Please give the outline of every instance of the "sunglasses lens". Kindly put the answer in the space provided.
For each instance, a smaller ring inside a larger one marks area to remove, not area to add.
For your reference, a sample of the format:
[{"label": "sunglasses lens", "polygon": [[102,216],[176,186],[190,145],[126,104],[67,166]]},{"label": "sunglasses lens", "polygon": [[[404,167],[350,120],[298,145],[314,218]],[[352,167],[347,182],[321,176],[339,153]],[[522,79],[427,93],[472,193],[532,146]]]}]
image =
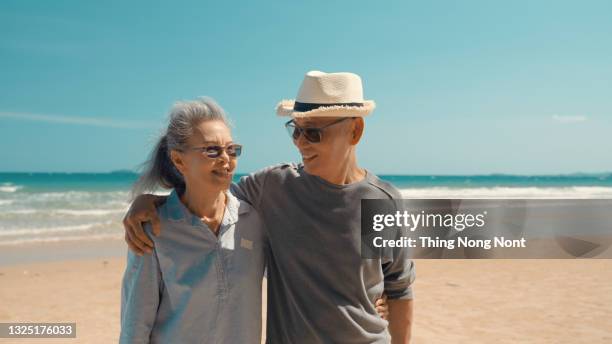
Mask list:
[{"label": "sunglasses lens", "polygon": [[292,137],[292,139],[296,140],[299,138],[300,134],[300,130],[297,128],[296,128],[294,124],[290,122],[285,125],[287,131],[290,137]]},{"label": "sunglasses lens", "polygon": [[207,147],[205,151],[208,158],[216,158],[220,156],[222,148],[218,146],[209,146],[211,147]]},{"label": "sunglasses lens", "polygon": [[229,156],[235,157],[239,157],[241,154],[242,146],[238,145],[233,145],[229,147],[228,147],[227,151]]},{"label": "sunglasses lens", "polygon": [[302,128],[298,127],[290,120],[285,126],[289,134],[294,140],[298,140],[301,134],[303,134],[307,141],[313,143],[317,143],[321,141],[321,130],[317,128]]},{"label": "sunglasses lens", "polygon": [[304,129],[304,134],[306,139],[311,142],[313,143],[317,143],[321,141],[321,131],[318,129]]},{"label": "sunglasses lens", "polygon": [[302,132],[303,131],[297,128],[295,128],[293,132],[292,137],[293,139],[298,140]]}]

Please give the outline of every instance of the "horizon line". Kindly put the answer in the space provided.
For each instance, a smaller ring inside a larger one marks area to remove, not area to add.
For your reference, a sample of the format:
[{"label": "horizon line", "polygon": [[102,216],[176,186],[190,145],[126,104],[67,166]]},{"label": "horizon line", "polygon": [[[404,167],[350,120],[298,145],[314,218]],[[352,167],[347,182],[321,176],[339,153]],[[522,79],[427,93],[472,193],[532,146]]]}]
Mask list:
[{"label": "horizon line", "polygon": [[[472,173],[466,174],[455,173],[441,174],[425,174],[421,173],[415,174],[379,173],[375,174],[379,176],[402,176],[425,177],[453,177],[458,176],[463,177],[504,176],[536,177],[544,177],[575,176],[612,176],[612,170],[608,171],[596,172],[581,172],[559,173],[537,173],[533,174],[521,173],[507,173],[499,172],[476,174]],[[139,175],[140,172],[128,169],[118,169],[120,170],[104,171],[0,171],[0,174],[122,174],[120,173]],[[235,175],[247,175],[254,172],[236,172]]]}]

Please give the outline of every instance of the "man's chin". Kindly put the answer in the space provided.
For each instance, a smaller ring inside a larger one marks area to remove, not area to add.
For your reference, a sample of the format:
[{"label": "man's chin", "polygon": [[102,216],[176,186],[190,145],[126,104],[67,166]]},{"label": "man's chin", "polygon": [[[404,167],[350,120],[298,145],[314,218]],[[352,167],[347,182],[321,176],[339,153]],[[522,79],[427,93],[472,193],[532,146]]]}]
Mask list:
[{"label": "man's chin", "polygon": [[312,162],[314,161],[307,162],[303,160],[303,162],[304,170],[309,174],[314,175],[318,175],[321,173],[320,172],[319,164]]}]

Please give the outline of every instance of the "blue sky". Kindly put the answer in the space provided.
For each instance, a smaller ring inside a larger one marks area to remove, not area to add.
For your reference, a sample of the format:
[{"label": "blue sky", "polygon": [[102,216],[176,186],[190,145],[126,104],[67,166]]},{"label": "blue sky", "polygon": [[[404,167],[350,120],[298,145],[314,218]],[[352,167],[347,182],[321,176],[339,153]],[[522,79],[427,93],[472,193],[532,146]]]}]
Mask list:
[{"label": "blue sky", "polygon": [[612,43],[612,1],[386,1],[233,2],[16,1],[3,0],[0,9],[0,171],[58,171],[87,172],[134,168],[145,159],[174,101],[210,95],[224,107],[235,123],[234,137],[246,146],[238,170],[246,173],[277,162],[300,160],[282,126],[284,120],[275,116],[274,107],[280,99],[294,97],[305,72],[311,70],[356,72],[363,77],[366,98],[375,100],[379,107],[366,121],[366,134],[358,150],[360,164],[377,173],[416,174],[481,174],[492,173],[545,174],[612,171]]}]

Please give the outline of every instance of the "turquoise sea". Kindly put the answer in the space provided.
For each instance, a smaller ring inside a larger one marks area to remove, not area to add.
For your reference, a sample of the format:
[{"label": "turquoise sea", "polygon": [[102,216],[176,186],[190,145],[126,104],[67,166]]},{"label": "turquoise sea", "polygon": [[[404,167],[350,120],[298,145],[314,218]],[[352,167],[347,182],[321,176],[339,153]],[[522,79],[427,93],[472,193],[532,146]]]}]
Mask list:
[{"label": "turquoise sea", "polygon": [[[48,242],[89,239],[121,238],[123,234],[121,220],[129,204],[129,190],[138,174],[127,171],[108,173],[0,173],[0,245],[17,245],[35,242]],[[536,176],[497,175],[475,175],[471,176],[381,175],[381,178],[395,185],[406,198],[612,198],[612,173],[604,174],[583,174]],[[236,180],[242,175],[235,175]]]}]

